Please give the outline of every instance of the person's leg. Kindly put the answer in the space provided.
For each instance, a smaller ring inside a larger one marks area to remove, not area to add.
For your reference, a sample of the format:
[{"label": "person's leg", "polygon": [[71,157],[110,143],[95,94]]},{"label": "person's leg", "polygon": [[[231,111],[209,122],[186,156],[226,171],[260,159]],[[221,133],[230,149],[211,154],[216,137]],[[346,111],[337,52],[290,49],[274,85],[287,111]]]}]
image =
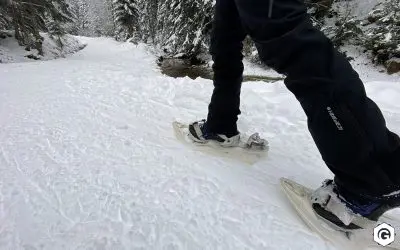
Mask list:
[{"label": "person's leg", "polygon": [[214,89],[209,108],[206,126],[208,131],[212,133],[223,134],[229,137],[236,135],[238,133],[236,124],[240,110],[240,94],[243,72],[242,53],[243,45],[242,43],[246,35],[243,29],[234,0],[217,0],[216,2],[211,41],[210,51],[214,62],[213,66],[214,76]]},{"label": "person's leg", "polygon": [[287,76],[285,83],[288,89],[294,94],[301,104],[308,118],[308,125],[312,136],[326,164],[335,175],[335,182],[345,191],[359,195],[380,196],[399,188],[400,180],[400,140],[398,136],[387,129],[383,115],[375,103],[367,97],[364,87],[358,75],[343,55],[339,54],[330,41],[319,31],[313,27],[302,0],[235,0],[241,18],[246,31],[256,43],[261,59],[268,65]]}]

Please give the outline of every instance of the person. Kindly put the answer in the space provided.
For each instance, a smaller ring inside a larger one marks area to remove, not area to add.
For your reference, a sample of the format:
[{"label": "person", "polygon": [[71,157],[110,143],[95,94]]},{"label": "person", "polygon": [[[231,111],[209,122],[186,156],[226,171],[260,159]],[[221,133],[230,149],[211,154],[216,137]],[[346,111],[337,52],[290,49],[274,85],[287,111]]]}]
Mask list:
[{"label": "person", "polygon": [[334,178],[326,181],[313,194],[312,205],[317,215],[341,229],[354,229],[362,227],[355,217],[375,221],[385,212],[400,205],[400,137],[388,129],[384,118],[377,104],[367,97],[362,81],[344,56],[337,51],[330,40],[318,29],[314,28],[303,0],[217,0],[214,15],[210,50],[213,60],[214,88],[206,119],[189,124],[189,133],[192,139],[199,142],[214,141],[228,147],[237,145],[240,139],[240,134],[237,127],[237,121],[240,114],[240,95],[244,67],[242,61],[243,41],[247,35],[253,40],[259,53],[260,58],[265,64],[286,76],[284,84],[294,95],[300,103],[307,117],[308,128],[326,165],[334,173]]}]

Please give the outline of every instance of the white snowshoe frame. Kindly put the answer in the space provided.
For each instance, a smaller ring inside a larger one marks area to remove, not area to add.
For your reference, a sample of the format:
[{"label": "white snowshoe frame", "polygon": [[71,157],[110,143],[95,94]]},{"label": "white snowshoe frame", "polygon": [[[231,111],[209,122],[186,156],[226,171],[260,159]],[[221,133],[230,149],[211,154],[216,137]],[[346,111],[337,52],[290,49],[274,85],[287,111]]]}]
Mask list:
[{"label": "white snowshoe frame", "polygon": [[[383,248],[379,244],[375,242],[373,236],[375,227],[383,223],[387,223],[397,229],[400,229],[400,220],[386,215],[382,216],[378,221],[371,221],[365,218],[357,220],[357,224],[363,229],[345,230],[323,219],[316,214],[312,208],[311,197],[313,190],[307,187],[285,178],[281,178],[281,186],[285,194],[293,206],[300,217],[312,231],[314,231],[319,234],[322,238],[332,244],[341,247],[338,249],[355,250],[359,250],[373,247],[376,248]],[[400,238],[396,235],[395,241],[389,245],[384,248],[386,249],[400,249]]]},{"label": "white snowshoe frame", "polygon": [[261,138],[258,133],[256,133],[248,137],[247,138],[245,134],[241,134],[239,143],[235,147],[230,144],[226,145],[220,143],[212,140],[204,141],[194,140],[190,135],[188,129],[189,125],[179,122],[175,121],[172,123],[174,130],[175,134],[178,140],[188,145],[193,146],[197,150],[208,153],[213,155],[220,156],[232,159],[236,159],[248,164],[253,164],[265,157],[266,157],[269,150],[269,145],[267,140]]}]

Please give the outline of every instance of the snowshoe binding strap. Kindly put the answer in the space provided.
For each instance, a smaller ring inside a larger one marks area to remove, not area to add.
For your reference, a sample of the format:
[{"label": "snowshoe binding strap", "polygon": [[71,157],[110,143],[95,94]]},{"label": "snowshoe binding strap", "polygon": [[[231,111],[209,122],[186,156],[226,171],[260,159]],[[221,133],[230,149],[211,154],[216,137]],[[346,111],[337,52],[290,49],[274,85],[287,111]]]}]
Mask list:
[{"label": "snowshoe binding strap", "polygon": [[250,149],[257,150],[266,150],[268,146],[268,142],[260,137],[259,133],[254,133],[256,134],[251,135],[248,140],[246,144],[246,147]]}]

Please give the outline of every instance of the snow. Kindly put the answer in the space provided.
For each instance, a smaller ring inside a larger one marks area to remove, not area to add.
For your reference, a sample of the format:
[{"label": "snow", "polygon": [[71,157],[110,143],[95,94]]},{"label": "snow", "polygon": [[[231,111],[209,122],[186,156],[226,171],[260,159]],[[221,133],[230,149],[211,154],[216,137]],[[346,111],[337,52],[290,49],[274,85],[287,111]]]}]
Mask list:
[{"label": "snow", "polygon": [[[265,76],[277,78],[284,78],[284,76],[278,73],[272,69],[267,67],[250,61],[246,58],[243,60],[244,68],[244,75],[248,75]],[[213,62],[210,62],[210,66],[212,63]]]},{"label": "snow", "polygon": [[347,56],[354,58],[350,62],[354,68],[359,74],[362,79],[367,82],[380,81],[398,82],[400,77],[400,73],[398,73],[391,75],[386,74],[387,70],[383,65],[375,65],[371,62],[373,57],[370,52],[364,53],[362,48],[357,47],[352,45],[347,45],[342,48],[342,52],[343,51],[347,52]]},{"label": "snow", "polygon": [[[297,101],[281,82],[269,84],[255,82],[244,84],[242,94],[242,114],[238,127],[243,131],[258,132],[269,140],[271,149],[267,158],[253,165],[245,165],[236,161],[204,154],[189,149],[175,139],[171,124],[173,120],[190,121],[205,117],[212,88],[212,81],[201,79],[192,81],[188,78],[173,79],[162,75],[155,65],[156,58],[141,44],[120,43],[106,38],[79,38],[89,45],[83,50],[66,58],[43,62],[0,64],[0,249],[243,249],[276,249],[319,250],[336,249],[311,232],[297,216],[280,190],[279,178],[285,176],[312,187],[318,187],[325,178],[332,176],[323,163],[307,130],[306,119]],[[387,119],[388,127],[400,134],[400,90],[399,79],[377,74],[372,82],[361,72],[369,94],[381,107]]]},{"label": "snow", "polygon": [[58,47],[56,40],[50,38],[47,33],[41,33],[41,36],[44,38],[43,43],[43,56],[39,55],[37,50],[33,49],[30,51],[26,51],[24,46],[20,46],[17,41],[14,37],[14,32],[8,32],[6,33],[12,36],[4,39],[0,39],[0,63],[30,62],[34,60],[27,57],[28,55],[32,55],[37,58],[41,60],[50,60],[66,56],[67,55],[78,51],[84,48],[85,44],[81,43],[77,38],[71,35],[66,35],[60,39],[63,44],[63,48]]},{"label": "snow", "polygon": [[390,42],[393,36],[392,35],[390,31],[389,33],[385,34],[385,37],[384,42]]},{"label": "snow", "polygon": [[377,4],[382,3],[382,0],[357,0],[351,5],[353,6],[352,10],[354,15],[360,18],[366,18],[370,12]]}]

